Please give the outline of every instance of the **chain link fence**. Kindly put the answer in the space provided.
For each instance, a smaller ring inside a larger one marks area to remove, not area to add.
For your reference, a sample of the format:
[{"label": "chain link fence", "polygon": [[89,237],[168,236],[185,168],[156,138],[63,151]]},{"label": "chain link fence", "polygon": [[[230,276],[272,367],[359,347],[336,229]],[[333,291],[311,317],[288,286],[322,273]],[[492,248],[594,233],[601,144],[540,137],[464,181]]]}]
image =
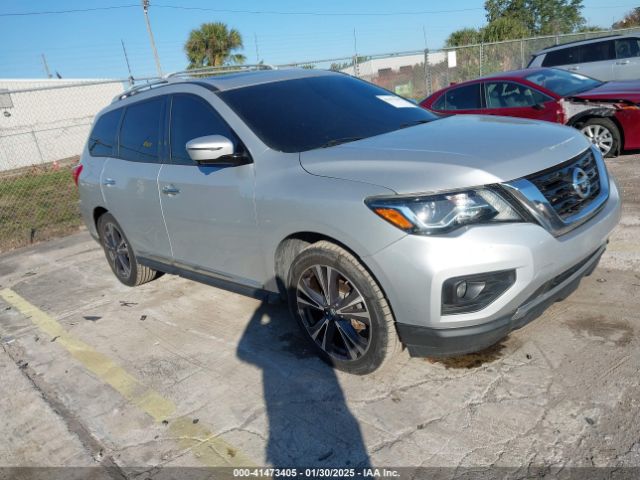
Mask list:
[{"label": "chain link fence", "polygon": [[[0,80],[0,252],[77,230],[81,225],[76,188],[72,181],[71,168],[77,161],[85,143],[95,114],[134,83],[133,79],[99,80],[61,80]],[[422,50],[370,55],[358,55],[309,61],[277,66],[278,68],[297,67],[340,71],[372,82],[407,98],[421,99],[453,82],[460,82],[497,72],[526,67],[533,53],[548,46],[617,33],[640,33],[640,28],[540,37],[438,50]],[[147,82],[155,79],[145,78],[135,82]],[[196,75],[206,75],[205,70]]]},{"label": "chain link fence", "polygon": [[300,62],[284,65],[306,68],[330,69],[350,74],[379,85],[405,97],[419,100],[451,84],[465,81],[489,74],[511,70],[525,68],[529,62],[533,53],[550,46],[616,34],[640,34],[640,28],[623,29],[536,37],[508,41],[478,44],[434,50],[420,50],[370,55],[355,55],[347,57]]},{"label": "chain link fence", "polygon": [[46,80],[42,81],[2,80],[0,87],[0,251],[65,234],[78,229],[80,225],[77,191],[72,179],[71,168],[77,161],[87,138],[94,115],[126,87],[122,81],[100,81]]}]

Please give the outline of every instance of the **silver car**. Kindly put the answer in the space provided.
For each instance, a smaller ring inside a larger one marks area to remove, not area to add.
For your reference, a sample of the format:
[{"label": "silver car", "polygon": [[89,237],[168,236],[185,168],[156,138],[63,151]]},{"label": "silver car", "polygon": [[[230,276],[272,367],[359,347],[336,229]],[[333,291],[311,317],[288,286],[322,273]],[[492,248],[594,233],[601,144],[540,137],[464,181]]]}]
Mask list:
[{"label": "silver car", "polygon": [[357,374],[372,372],[404,347],[414,356],[449,356],[482,350],[537,317],[548,305],[569,295],[595,267],[620,216],[620,197],[601,155],[577,129],[515,118],[472,116],[439,117],[379,87],[340,73],[300,69],[236,73],[199,80],[175,79],[124,94],[98,114],[77,171],[82,213],[91,234],[101,243],[112,271],[123,284],[136,287],[166,272],[271,301],[282,298],[322,357],[336,367]]},{"label": "silver car", "polygon": [[612,35],[562,44],[547,48],[532,55],[528,68],[547,67],[555,67],[579,73],[603,81],[634,80],[640,79],[640,36],[634,35]]}]

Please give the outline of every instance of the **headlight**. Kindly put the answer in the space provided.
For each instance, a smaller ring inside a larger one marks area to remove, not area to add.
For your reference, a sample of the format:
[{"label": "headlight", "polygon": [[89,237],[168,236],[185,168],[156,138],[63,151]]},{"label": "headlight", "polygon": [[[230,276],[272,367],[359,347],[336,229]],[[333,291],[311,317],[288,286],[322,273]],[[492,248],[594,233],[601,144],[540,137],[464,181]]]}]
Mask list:
[{"label": "headlight", "polygon": [[366,205],[382,218],[397,227],[409,233],[423,235],[443,234],[467,225],[485,223],[523,221],[521,215],[499,194],[487,188],[420,196],[373,197],[365,200]]}]

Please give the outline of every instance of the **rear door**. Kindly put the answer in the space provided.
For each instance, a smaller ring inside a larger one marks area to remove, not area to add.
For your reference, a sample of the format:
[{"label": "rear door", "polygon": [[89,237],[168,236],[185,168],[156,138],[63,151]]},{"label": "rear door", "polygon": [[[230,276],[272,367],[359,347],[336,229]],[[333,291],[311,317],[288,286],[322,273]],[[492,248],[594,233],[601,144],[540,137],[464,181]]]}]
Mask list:
[{"label": "rear door", "polygon": [[534,89],[514,81],[505,81],[498,80],[484,82],[485,99],[487,108],[486,113],[494,115],[499,115],[533,119],[554,122],[558,122],[558,106],[556,101],[552,98]]},{"label": "rear door", "polygon": [[94,224],[94,208],[98,206],[103,207],[104,203],[101,181],[103,170],[110,158],[117,154],[117,136],[123,109],[119,108],[102,114],[96,121],[89,136],[82,158],[83,169],[79,180],[80,208],[86,224],[91,228]]},{"label": "rear door", "polygon": [[614,62],[615,58],[614,41],[608,40],[609,41],[596,42],[587,44],[580,46],[580,68],[578,71],[583,74],[603,81],[609,81],[614,79]]},{"label": "rear door", "polygon": [[640,39],[632,37],[616,40],[615,41],[616,60],[613,66],[615,80],[635,80],[640,79]]},{"label": "rear door", "polygon": [[170,133],[170,161],[162,167],[159,178],[162,208],[173,250],[174,259],[177,266],[237,283],[258,287],[256,271],[260,271],[263,263],[259,251],[259,243],[254,204],[254,164],[239,166],[199,165],[190,159],[185,147],[188,141],[205,135],[222,135],[233,141],[236,151],[244,149],[242,142],[209,102],[199,95],[188,93],[172,94],[171,100],[169,129]]},{"label": "rear door", "polygon": [[135,252],[139,256],[161,260],[171,259],[171,250],[168,236],[162,215],[157,182],[164,150],[162,144],[162,134],[167,96],[157,96],[150,99],[130,104],[125,108],[119,131],[118,145],[116,158],[109,158],[105,165],[101,180],[103,194],[108,209],[120,224]]},{"label": "rear door", "polygon": [[553,51],[547,53],[542,63],[542,67],[556,67],[582,74],[604,81],[608,81],[613,79],[613,65],[615,56],[613,40],[606,41],[596,42],[587,44],[568,47]]}]

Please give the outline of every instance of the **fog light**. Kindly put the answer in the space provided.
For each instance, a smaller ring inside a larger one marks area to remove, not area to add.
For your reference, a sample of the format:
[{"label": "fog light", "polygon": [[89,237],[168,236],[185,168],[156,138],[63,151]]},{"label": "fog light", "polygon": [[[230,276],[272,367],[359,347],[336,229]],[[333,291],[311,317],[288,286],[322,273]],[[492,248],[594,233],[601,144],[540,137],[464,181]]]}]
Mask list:
[{"label": "fog light", "polygon": [[515,282],[516,276],[515,270],[502,270],[504,271],[491,272],[447,279],[443,284],[442,295],[442,306],[441,310],[443,315],[466,313],[478,311],[486,307],[506,291]]}]

